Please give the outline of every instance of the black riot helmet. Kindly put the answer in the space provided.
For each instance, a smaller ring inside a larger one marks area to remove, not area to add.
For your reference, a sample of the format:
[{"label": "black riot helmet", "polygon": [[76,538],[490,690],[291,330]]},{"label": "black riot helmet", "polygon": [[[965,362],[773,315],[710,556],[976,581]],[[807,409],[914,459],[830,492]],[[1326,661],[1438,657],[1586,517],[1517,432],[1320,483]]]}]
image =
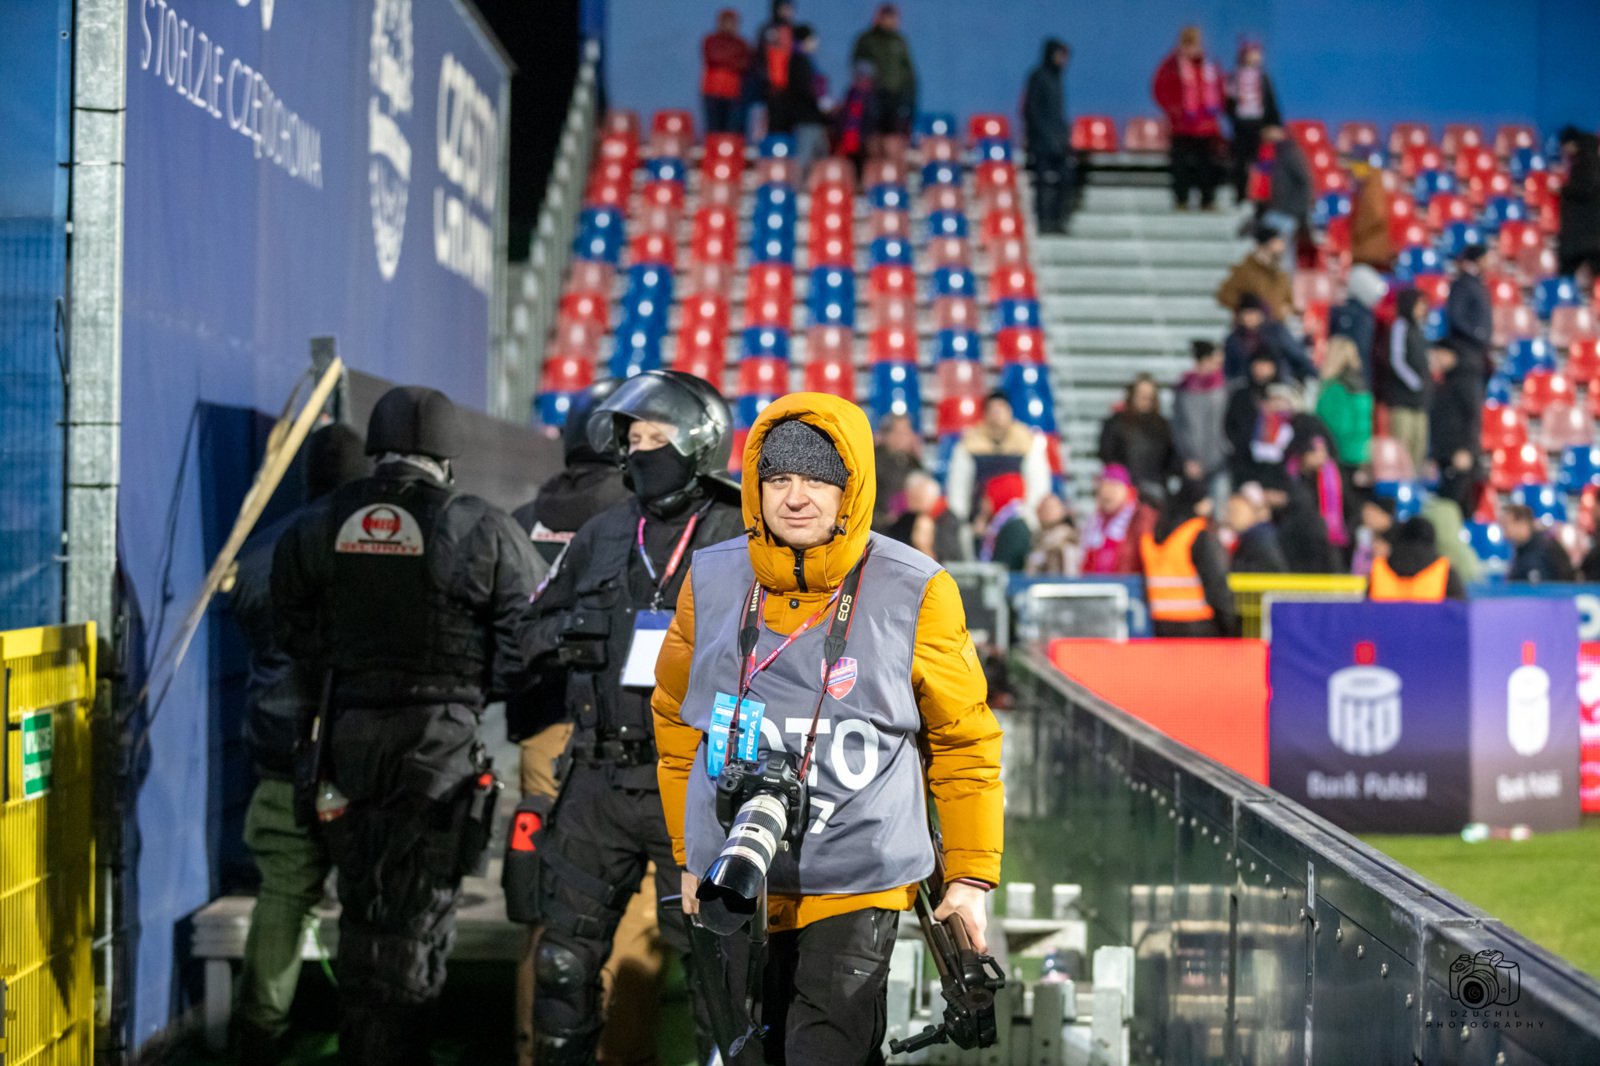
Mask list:
[{"label": "black riot helmet", "polygon": [[648,370],[621,383],[614,392],[595,407],[588,420],[588,439],[595,451],[622,459],[626,454],[629,425],[637,419],[668,424],[677,428],[670,445],[689,462],[696,477],[725,473],[731,454],[731,413],[727,402],[713,386],[699,377],[676,370]]},{"label": "black riot helmet", "polygon": [[607,378],[596,382],[575,397],[568,412],[562,435],[564,464],[570,467],[579,463],[598,463],[606,461],[607,457],[591,445],[588,428],[589,419],[595,408],[613,394],[622,383],[623,379]]},{"label": "black riot helmet", "polygon": [[365,450],[369,456],[387,453],[418,454],[441,460],[454,459],[461,451],[462,430],[457,410],[451,400],[440,391],[420,386],[400,386],[391,389],[380,398],[370,414]]}]

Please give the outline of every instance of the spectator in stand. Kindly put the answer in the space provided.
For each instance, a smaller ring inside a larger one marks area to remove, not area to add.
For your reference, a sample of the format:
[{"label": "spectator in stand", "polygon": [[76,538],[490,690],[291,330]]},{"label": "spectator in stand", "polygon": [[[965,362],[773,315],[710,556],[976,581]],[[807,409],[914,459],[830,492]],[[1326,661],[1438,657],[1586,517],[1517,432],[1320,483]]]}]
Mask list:
[{"label": "spectator in stand", "polygon": [[803,175],[814,161],[828,154],[826,126],[827,119],[822,106],[822,93],[825,84],[818,72],[814,60],[819,42],[811,26],[802,24],[793,31],[794,47],[790,57],[786,87],[771,94],[769,109],[769,126],[773,131],[793,133],[795,143],[795,157]]},{"label": "spectator in stand", "polygon": [[1023,123],[1028,165],[1035,183],[1035,203],[1038,229],[1041,234],[1062,234],[1066,232],[1072,197],[1073,159],[1064,88],[1064,73],[1071,56],[1071,49],[1059,39],[1049,38],[1044,43],[1041,63],[1028,75],[1023,100]]},{"label": "spectator in stand", "polygon": [[1396,525],[1396,503],[1392,497],[1369,496],[1362,502],[1359,512],[1359,523],[1355,533],[1350,572],[1356,575],[1365,576],[1369,575],[1379,547],[1391,537]]},{"label": "spectator in stand", "polygon": [[756,37],[756,53],[752,81],[752,96],[768,108],[767,132],[791,132],[772,128],[771,111],[775,95],[780,93],[788,86],[789,66],[794,47],[794,4],[789,0],[773,0],[770,19],[760,28]]},{"label": "spectator in stand", "polygon": [[1463,367],[1454,350],[1447,347],[1435,347],[1430,352],[1433,370],[1438,382],[1433,394],[1429,419],[1429,453],[1440,474],[1439,494],[1455,502],[1463,515],[1474,512],[1482,476],[1481,437],[1483,381],[1481,376]]},{"label": "spectator in stand", "polygon": [[1507,578],[1509,582],[1528,583],[1569,582],[1575,580],[1576,572],[1565,548],[1546,531],[1540,528],[1531,509],[1521,504],[1512,504],[1502,508],[1500,524],[1507,540],[1515,549]]},{"label": "spectator in stand", "polygon": [[1123,405],[1103,422],[1096,455],[1102,463],[1120,465],[1128,470],[1136,488],[1149,498],[1157,496],[1164,490],[1167,478],[1179,468],[1170,425],[1159,409],[1159,391],[1155,379],[1147,373],[1141,373],[1127,386]]},{"label": "spectator in stand", "polygon": [[1204,340],[1192,340],[1191,344],[1192,368],[1183,375],[1174,391],[1172,425],[1173,444],[1184,478],[1204,481],[1211,485],[1214,501],[1227,499],[1227,442],[1223,429],[1228,401],[1227,385],[1223,372],[1223,354],[1214,343]]},{"label": "spectator in stand", "polygon": [[1373,425],[1373,398],[1354,345],[1347,336],[1330,339],[1322,371],[1322,381],[1315,408],[1316,415],[1328,426],[1348,486],[1356,469],[1368,462]]},{"label": "spectator in stand", "polygon": [[1237,573],[1287,573],[1288,567],[1264,490],[1256,482],[1247,482],[1239,487],[1228,500],[1226,523],[1233,536],[1231,571]]},{"label": "spectator in stand", "polygon": [[745,81],[751,63],[751,47],[739,34],[739,14],[733,8],[724,8],[718,14],[716,31],[704,38],[702,45],[704,68],[701,85],[706,133],[744,133],[743,104]]},{"label": "spectator in stand", "polygon": [[1171,144],[1170,167],[1175,205],[1179,211],[1188,210],[1192,193],[1198,192],[1201,210],[1214,210],[1216,189],[1222,177],[1219,159],[1224,148],[1220,119],[1224,104],[1223,79],[1215,64],[1205,57],[1200,29],[1189,25],[1180,32],[1178,46],[1162,61],[1153,78],[1152,91],[1156,103],[1168,119]]},{"label": "spectator in stand", "polygon": [[1308,161],[1298,142],[1279,125],[1268,125],[1262,131],[1263,142],[1276,146],[1270,174],[1270,192],[1262,210],[1261,221],[1281,234],[1284,239],[1282,260],[1284,273],[1292,279],[1297,263],[1297,249],[1301,235],[1309,231],[1313,192],[1312,178]]},{"label": "spectator in stand", "polygon": [[1293,390],[1281,382],[1275,357],[1269,352],[1258,352],[1250,359],[1248,380],[1233,391],[1225,413],[1224,428],[1230,451],[1229,472],[1233,484],[1256,481],[1266,489],[1283,490],[1287,488],[1288,478],[1285,465],[1288,449],[1293,437]]},{"label": "spectator in stand", "polygon": [[1140,557],[1154,633],[1158,637],[1218,638],[1239,635],[1239,621],[1228,579],[1230,558],[1208,526],[1213,506],[1205,483],[1185,479],[1167,504],[1151,533],[1140,539]]},{"label": "spectator in stand", "polygon": [[1389,411],[1389,432],[1405,449],[1412,459],[1414,469],[1420,472],[1428,450],[1429,436],[1428,417],[1434,389],[1434,383],[1425,328],[1428,305],[1423,293],[1408,287],[1397,296],[1395,321],[1391,327],[1388,349],[1388,369],[1383,378],[1383,400]]},{"label": "spectator in stand", "polygon": [[1316,378],[1317,372],[1303,345],[1283,324],[1269,315],[1261,298],[1252,292],[1240,296],[1233,329],[1225,339],[1224,348],[1223,375],[1230,385],[1238,384],[1246,378],[1250,364],[1259,353],[1268,355],[1275,361],[1280,379],[1301,383]]},{"label": "spectator in stand", "polygon": [[1233,180],[1236,193],[1236,202],[1241,205],[1247,202],[1250,172],[1260,153],[1263,128],[1282,124],[1273,83],[1263,68],[1262,48],[1258,41],[1246,39],[1241,42],[1238,53],[1238,68],[1228,81],[1227,107],[1232,133]]},{"label": "spectator in stand", "polygon": [[1439,602],[1446,598],[1461,600],[1466,598],[1465,587],[1448,559],[1438,552],[1434,527],[1425,517],[1413,516],[1393,530],[1391,536],[1380,539],[1372,568],[1368,591],[1369,599],[1382,602]]},{"label": "spectator in stand", "polygon": [[1429,494],[1422,503],[1421,517],[1426,518],[1434,528],[1436,548],[1439,554],[1449,559],[1452,572],[1465,585],[1470,586],[1481,578],[1483,565],[1474,552],[1465,535],[1462,512],[1455,502],[1436,494]]},{"label": "spectator in stand", "polygon": [[904,476],[904,510],[883,532],[887,536],[918,549],[941,564],[962,561],[965,557],[961,524],[949,511],[936,479],[919,469],[914,469]]},{"label": "spectator in stand", "polygon": [[1319,435],[1297,442],[1292,458],[1288,502],[1279,521],[1280,540],[1291,573],[1347,573],[1334,541],[1337,533],[1347,546],[1351,539],[1344,528],[1342,487],[1325,439]]},{"label": "spectator in stand", "polygon": [[990,479],[985,488],[979,515],[974,527],[978,561],[1000,563],[1012,572],[1021,572],[1025,567],[1032,545],[1032,532],[1026,516],[1027,509],[1024,497],[1025,484],[1019,473],[1005,473]]},{"label": "spectator in stand", "polygon": [[1141,500],[1126,469],[1115,464],[1104,468],[1096,487],[1095,508],[1088,520],[1082,536],[1082,574],[1137,574],[1141,572],[1139,545],[1142,537],[1153,529],[1158,516],[1156,510]]},{"label": "spectator in stand", "polygon": [[873,529],[883,532],[909,505],[902,494],[911,473],[922,469],[922,439],[908,415],[891,413],[883,417],[876,429],[874,455],[877,484]]},{"label": "spectator in stand", "polygon": [[1001,473],[1017,472],[1022,474],[1025,485],[1025,497],[1030,509],[1051,492],[1051,471],[1048,454],[1049,443],[1043,434],[1016,419],[1012,405],[1005,392],[995,391],[985,399],[982,421],[964,432],[952,452],[946,479],[946,493],[951,511],[963,522],[970,521],[977,508],[988,480]]},{"label": "spectator in stand", "polygon": [[1356,183],[1350,219],[1351,239],[1351,257],[1353,264],[1369,267],[1380,273],[1387,273],[1392,268],[1394,256],[1389,227],[1390,199],[1382,173],[1362,159],[1351,164],[1351,174]]},{"label": "spectator in stand", "polygon": [[908,134],[916,111],[917,95],[917,80],[908,44],[900,32],[899,11],[895,3],[883,3],[878,8],[872,26],[856,38],[852,51],[852,63],[869,62],[875,73],[877,97],[876,113],[878,134]]},{"label": "spectator in stand", "polygon": [[1376,329],[1376,310],[1388,293],[1388,283],[1373,267],[1359,264],[1351,267],[1346,283],[1346,299],[1331,312],[1329,323],[1329,337],[1342,336],[1351,339],[1359,359],[1360,368],[1369,391],[1373,388],[1375,380],[1372,367]]},{"label": "spectator in stand", "polygon": [[1230,311],[1237,311],[1245,294],[1255,294],[1273,319],[1286,323],[1297,314],[1291,276],[1284,271],[1282,264],[1285,254],[1286,242],[1278,230],[1263,223],[1253,228],[1254,248],[1240,261],[1234,265],[1216,293],[1217,302]]},{"label": "spectator in stand", "polygon": [[1083,566],[1079,532],[1070,508],[1059,496],[1053,494],[1042,500],[1036,509],[1037,530],[1034,534],[1032,548],[1027,560],[1026,573],[1036,575],[1078,576]]},{"label": "spectator in stand", "polygon": [[877,127],[875,76],[871,64],[863,61],[854,64],[853,78],[848,91],[835,116],[837,153],[852,161],[858,183],[863,175],[869,138]]},{"label": "spectator in stand", "polygon": [[1568,172],[1559,194],[1558,262],[1561,275],[1578,277],[1580,287],[1587,291],[1600,273],[1600,143],[1594,135],[1569,125],[1560,132],[1559,139],[1563,155],[1567,160]]},{"label": "spectator in stand", "polygon": [[[1482,276],[1488,265],[1489,251],[1484,244],[1472,244],[1463,249],[1457,261],[1458,272],[1450,287],[1445,309],[1446,335],[1443,343],[1456,353],[1458,363],[1481,383],[1490,373],[1490,350],[1493,332],[1492,301]],[[1480,385],[1478,407],[1482,406]]]}]

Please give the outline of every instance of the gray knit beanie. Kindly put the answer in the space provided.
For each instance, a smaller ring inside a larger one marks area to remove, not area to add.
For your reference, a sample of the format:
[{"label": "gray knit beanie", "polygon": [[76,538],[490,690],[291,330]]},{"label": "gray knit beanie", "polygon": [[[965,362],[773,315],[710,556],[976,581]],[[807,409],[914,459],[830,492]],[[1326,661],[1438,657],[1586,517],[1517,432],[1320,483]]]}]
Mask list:
[{"label": "gray knit beanie", "polygon": [[779,423],[769,431],[763,442],[757,469],[758,477],[765,478],[782,474],[797,474],[844,489],[850,473],[828,434],[798,419],[791,419]]}]

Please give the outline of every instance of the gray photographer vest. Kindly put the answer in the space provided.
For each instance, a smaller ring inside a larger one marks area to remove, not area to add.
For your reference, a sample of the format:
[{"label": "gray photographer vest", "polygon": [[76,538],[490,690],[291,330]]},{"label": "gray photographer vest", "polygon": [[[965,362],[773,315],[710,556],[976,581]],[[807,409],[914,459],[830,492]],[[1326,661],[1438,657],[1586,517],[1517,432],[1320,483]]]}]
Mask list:
[{"label": "gray photographer vest", "polygon": [[[926,789],[916,741],[923,724],[911,680],[918,616],[929,580],[941,569],[931,559],[899,543],[872,533],[871,554],[862,571],[856,609],[847,644],[822,707],[809,788],[808,826],[797,849],[778,852],[769,875],[769,891],[788,895],[855,894],[881,891],[917,882],[933,871],[933,856],[926,811]],[[708,735],[718,692],[737,697],[740,674],[738,635],[754,574],[744,536],[696,551],[692,563],[694,648],[682,719]],[[831,610],[754,679],[742,716],[747,725],[749,700],[766,705],[760,724],[760,751],[801,751],[822,680],[823,647]],[[727,838],[715,815],[715,781],[707,772],[707,743],[703,736],[691,774],[684,825],[689,872],[703,876]],[[754,655],[762,662],[784,639],[763,624]]]}]

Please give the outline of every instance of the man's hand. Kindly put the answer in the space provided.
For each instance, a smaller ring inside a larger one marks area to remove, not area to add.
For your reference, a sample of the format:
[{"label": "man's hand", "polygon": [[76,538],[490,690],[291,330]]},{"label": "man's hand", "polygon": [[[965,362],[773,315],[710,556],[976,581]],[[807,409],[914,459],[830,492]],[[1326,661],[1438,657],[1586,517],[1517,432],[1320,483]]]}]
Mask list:
[{"label": "man's hand", "polygon": [[697,897],[698,878],[686,871],[680,873],[681,907],[685,915],[692,916],[698,914],[699,908],[699,901]]},{"label": "man's hand", "polygon": [[986,902],[987,891],[963,882],[951,882],[945,886],[945,891],[942,901],[933,914],[933,920],[943,921],[955,915],[964,923],[976,951],[987,954],[986,928],[987,923]]}]

